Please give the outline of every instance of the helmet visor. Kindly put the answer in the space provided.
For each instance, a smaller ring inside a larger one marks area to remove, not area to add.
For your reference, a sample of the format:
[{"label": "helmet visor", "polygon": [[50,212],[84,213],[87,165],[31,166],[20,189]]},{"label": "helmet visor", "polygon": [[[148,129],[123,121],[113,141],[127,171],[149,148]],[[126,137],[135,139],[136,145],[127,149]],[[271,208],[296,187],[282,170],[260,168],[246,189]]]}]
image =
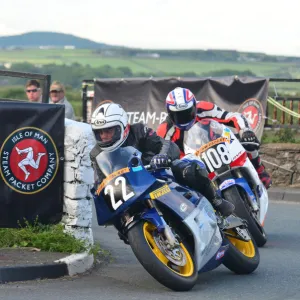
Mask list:
[{"label": "helmet visor", "polygon": [[169,110],[168,112],[171,119],[175,125],[184,125],[189,123],[195,119],[196,115],[196,109],[194,105],[193,106],[185,110],[179,111],[173,111]]},{"label": "helmet visor", "polygon": [[98,142],[100,147],[103,148],[110,147],[112,146],[121,139],[121,130],[122,132],[120,125],[115,125],[117,126],[107,127],[109,128],[98,129],[94,130],[94,132],[96,139]]}]

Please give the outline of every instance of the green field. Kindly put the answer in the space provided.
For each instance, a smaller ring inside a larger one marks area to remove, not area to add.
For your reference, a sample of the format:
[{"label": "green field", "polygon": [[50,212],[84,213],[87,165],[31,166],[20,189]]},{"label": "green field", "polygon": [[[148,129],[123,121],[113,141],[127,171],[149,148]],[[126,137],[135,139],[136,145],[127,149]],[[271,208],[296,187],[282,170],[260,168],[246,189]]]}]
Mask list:
[{"label": "green field", "polygon": [[[252,71],[256,76],[267,77],[287,77],[300,78],[300,64],[267,62],[238,63],[228,62],[214,62],[186,59],[166,59],[119,57],[107,57],[94,53],[90,50],[65,50],[61,49],[45,50],[0,50],[0,70],[4,63],[20,63],[25,62],[33,64],[37,66],[49,64],[64,65],[62,64],[71,65],[75,63],[85,66],[88,64],[93,68],[102,67],[108,65],[113,68],[124,67],[130,68],[134,77],[137,73],[142,72],[149,76],[150,73],[154,76],[171,76],[184,73],[193,72],[200,76],[211,76],[210,73],[215,71],[228,70],[228,75],[235,75],[235,72]],[[77,68],[61,68],[57,67],[53,68],[49,67],[47,73],[68,85],[67,97],[71,101],[77,116],[81,115],[82,111],[80,86],[83,79],[94,78],[95,69],[87,68]],[[269,87],[269,96],[300,97],[300,83],[292,83],[270,82]],[[24,78],[24,83],[20,82],[14,84],[19,86],[6,86],[0,87],[0,97],[15,99],[24,99],[25,95],[23,86],[25,82]],[[269,117],[273,119],[273,107],[269,104]],[[298,102],[294,102],[294,111],[298,112]],[[278,110],[277,118],[279,121],[282,113]],[[104,67],[105,71],[101,73],[103,77],[108,75]],[[288,116],[286,116],[285,123],[289,122]],[[19,71],[27,71],[23,70],[16,69]],[[75,79],[78,81],[71,81]]]},{"label": "green field", "polygon": [[67,64],[78,63],[84,66],[88,64],[92,67],[98,67],[108,65],[114,68],[121,67],[127,67],[131,69],[133,73],[140,72],[150,73],[152,72],[164,74],[165,73],[173,73],[175,74],[189,72],[194,72],[199,75],[206,74],[213,71],[227,70],[242,71],[251,71],[258,76],[273,77],[277,77],[276,74],[290,73],[295,78],[300,78],[300,65],[289,63],[250,62],[246,63],[220,62],[211,62],[195,60],[173,59],[134,58],[126,57],[107,57],[96,54],[89,50],[64,50],[60,49],[46,50],[37,50],[0,50],[0,64],[9,63],[13,63],[28,62],[36,65],[53,64]]}]

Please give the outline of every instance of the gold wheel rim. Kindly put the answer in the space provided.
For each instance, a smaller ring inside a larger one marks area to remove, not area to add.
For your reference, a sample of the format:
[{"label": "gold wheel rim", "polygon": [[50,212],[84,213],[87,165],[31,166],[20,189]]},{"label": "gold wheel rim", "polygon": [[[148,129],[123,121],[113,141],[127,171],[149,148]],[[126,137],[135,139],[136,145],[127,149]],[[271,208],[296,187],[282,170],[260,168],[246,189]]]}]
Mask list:
[{"label": "gold wheel rim", "polygon": [[145,222],[143,226],[143,228],[144,236],[150,248],[155,255],[159,260],[162,263],[173,272],[179,275],[184,277],[188,277],[192,275],[194,271],[194,264],[192,259],[189,253],[185,247],[181,242],[180,246],[184,253],[186,258],[186,264],[183,266],[176,266],[179,270],[175,270],[169,267],[169,263],[173,264],[161,251],[158,246],[154,238],[153,234],[156,229],[156,227],[150,223],[146,222]]},{"label": "gold wheel rim", "polygon": [[[253,243],[252,240],[248,241],[248,242],[240,240],[231,236],[227,236],[228,239],[235,248],[244,255],[250,258],[253,258],[255,255],[255,248]],[[233,231],[231,230],[227,232],[231,234],[233,235],[235,235],[237,234]]]}]

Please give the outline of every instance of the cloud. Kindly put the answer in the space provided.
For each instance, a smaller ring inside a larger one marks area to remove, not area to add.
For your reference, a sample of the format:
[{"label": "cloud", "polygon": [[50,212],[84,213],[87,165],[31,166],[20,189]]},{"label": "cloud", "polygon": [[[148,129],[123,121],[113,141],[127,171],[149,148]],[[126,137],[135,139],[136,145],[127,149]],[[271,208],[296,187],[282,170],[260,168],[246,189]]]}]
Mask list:
[{"label": "cloud", "polygon": [[204,2],[197,0],[111,0],[107,1],[91,0],[84,0],[85,11],[81,5],[74,4],[74,0],[53,0],[43,3],[43,12],[39,13],[34,12],[37,8],[35,0],[10,0],[4,2],[1,8],[2,13],[0,24],[0,35],[9,35],[32,31],[52,31],[71,34],[103,43],[143,48],[184,49],[233,49],[243,51],[255,51],[271,54],[300,55],[299,47],[300,25],[299,13],[300,9],[300,0],[283,0],[254,0],[243,3],[239,0],[212,0]]}]

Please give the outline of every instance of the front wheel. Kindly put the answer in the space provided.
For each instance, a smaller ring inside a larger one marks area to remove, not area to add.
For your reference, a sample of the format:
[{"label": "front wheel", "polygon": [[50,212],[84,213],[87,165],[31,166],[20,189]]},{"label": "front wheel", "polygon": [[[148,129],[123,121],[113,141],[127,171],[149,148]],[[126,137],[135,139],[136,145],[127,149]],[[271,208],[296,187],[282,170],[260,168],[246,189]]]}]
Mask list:
[{"label": "front wheel", "polygon": [[[254,240],[252,239],[248,241],[244,241],[238,238],[237,233],[232,230],[227,230],[227,235],[225,234],[225,238],[229,243],[229,248],[226,252],[225,256],[223,260],[223,264],[229,269],[234,272],[238,274],[248,274],[253,272],[258,266],[260,261],[260,257],[258,249],[256,244]],[[246,231],[248,229],[241,229]],[[247,234],[251,237],[251,235]]]},{"label": "front wheel", "polygon": [[252,214],[248,206],[247,201],[243,192],[238,190],[236,186],[232,186],[224,191],[223,190],[223,195],[225,199],[235,205],[235,209],[234,214],[238,217],[243,219],[247,221],[247,225],[248,229],[253,237],[258,247],[264,246],[267,241],[267,237],[263,227],[259,223]]},{"label": "front wheel", "polygon": [[193,288],[197,279],[197,270],[193,259],[193,255],[189,252],[187,245],[184,243],[180,242],[176,248],[172,250],[168,249],[163,237],[157,231],[156,227],[152,224],[146,221],[141,221],[128,231],[128,239],[131,247],[136,257],[146,270],[159,282],[165,286],[175,291],[187,291]]}]

